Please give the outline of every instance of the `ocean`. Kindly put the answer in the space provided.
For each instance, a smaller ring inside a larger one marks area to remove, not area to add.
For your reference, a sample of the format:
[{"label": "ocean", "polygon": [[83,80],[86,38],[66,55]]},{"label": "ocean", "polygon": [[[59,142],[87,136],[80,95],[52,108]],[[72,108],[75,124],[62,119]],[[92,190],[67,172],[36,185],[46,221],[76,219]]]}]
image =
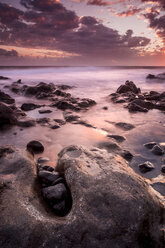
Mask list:
[{"label": "ocean", "polygon": [[[31,85],[35,85],[40,82],[53,83],[57,85],[65,84],[76,87],[68,91],[75,97],[86,98],[90,98],[96,101],[97,105],[85,112],[78,113],[83,120],[87,121],[97,128],[94,129],[79,125],[67,124],[58,129],[54,130],[47,127],[38,126],[29,128],[11,127],[8,130],[0,129],[0,145],[12,144],[20,148],[25,149],[27,143],[31,140],[36,139],[40,141],[44,144],[45,148],[44,156],[51,157],[51,165],[54,166],[56,162],[58,153],[64,146],[72,145],[97,146],[99,142],[108,141],[107,134],[113,134],[122,135],[127,139],[120,145],[125,149],[130,151],[135,156],[130,165],[134,170],[140,174],[138,164],[147,160],[155,163],[155,170],[142,176],[150,178],[154,177],[160,174],[160,167],[162,164],[162,157],[154,155],[144,147],[144,143],[152,141],[161,142],[165,142],[165,114],[158,110],[151,110],[147,113],[129,113],[127,109],[121,104],[114,104],[106,97],[117,90],[117,88],[127,80],[133,81],[137,86],[141,88],[142,92],[151,91],[156,91],[160,92],[165,91],[165,80],[145,79],[149,73],[157,75],[165,72],[165,67],[0,67],[0,75],[11,78],[8,80],[0,80],[0,89],[1,89],[15,98],[17,107],[21,107],[22,103],[28,102],[43,103],[48,104],[46,100],[39,100],[15,94],[4,87],[21,78],[23,84]],[[54,108],[52,114],[39,114],[38,109],[27,112],[28,116],[33,118],[48,117],[53,119],[63,118],[63,112]],[[114,122],[126,122],[135,125],[135,128],[129,131],[124,131],[114,126]],[[104,105],[108,107],[108,111],[103,109]]]}]

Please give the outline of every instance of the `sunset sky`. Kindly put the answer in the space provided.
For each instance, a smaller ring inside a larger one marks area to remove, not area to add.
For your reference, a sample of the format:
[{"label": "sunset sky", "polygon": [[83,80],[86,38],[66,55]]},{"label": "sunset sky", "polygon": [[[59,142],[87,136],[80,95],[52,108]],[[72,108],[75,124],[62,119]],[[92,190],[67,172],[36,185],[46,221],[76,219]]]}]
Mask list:
[{"label": "sunset sky", "polygon": [[96,65],[100,66],[117,65],[148,65],[165,66],[165,0],[89,0],[0,0],[0,65],[42,65],[91,66]]}]

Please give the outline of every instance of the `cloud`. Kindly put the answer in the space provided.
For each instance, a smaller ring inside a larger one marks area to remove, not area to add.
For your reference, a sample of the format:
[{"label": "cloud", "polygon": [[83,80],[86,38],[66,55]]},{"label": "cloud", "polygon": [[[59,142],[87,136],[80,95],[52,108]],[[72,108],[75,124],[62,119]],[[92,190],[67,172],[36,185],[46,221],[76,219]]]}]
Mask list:
[{"label": "cloud", "polygon": [[123,17],[127,17],[132,16],[142,11],[142,8],[137,8],[132,6],[127,10],[119,13],[115,13],[116,16]]},{"label": "cloud", "polygon": [[1,49],[0,47],[0,57],[18,57],[18,55],[17,51],[13,49],[9,51],[10,50]]},{"label": "cloud", "polygon": [[[21,4],[27,9],[22,11],[4,4],[0,3],[0,12],[3,6],[3,15],[1,15],[0,23],[0,33],[1,31],[0,45],[41,49],[45,49],[49,50],[49,53],[54,50],[64,51],[66,53],[79,55],[87,61],[89,60],[104,59],[114,59],[136,58],[139,54],[138,49],[143,48],[149,44],[150,40],[145,37],[137,36],[133,36],[133,30],[128,30],[125,35],[120,35],[117,30],[104,25],[96,18],[89,16],[85,16],[81,17],[77,16],[75,12],[67,9],[57,0],[21,0]],[[7,16],[12,13],[10,17]]]}]

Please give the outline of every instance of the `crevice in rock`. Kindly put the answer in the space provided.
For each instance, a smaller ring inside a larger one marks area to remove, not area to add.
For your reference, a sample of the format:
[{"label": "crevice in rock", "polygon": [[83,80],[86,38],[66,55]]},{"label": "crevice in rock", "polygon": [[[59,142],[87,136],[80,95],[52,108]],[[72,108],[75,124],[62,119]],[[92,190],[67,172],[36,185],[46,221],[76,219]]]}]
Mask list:
[{"label": "crevice in rock", "polygon": [[72,198],[70,190],[63,175],[58,172],[57,172],[51,167],[47,165],[45,165],[37,164],[37,172],[38,180],[40,184],[41,193],[41,197],[39,198],[42,198],[44,202],[44,206],[49,212],[48,208],[56,215],[61,217],[65,216],[70,212],[72,205]]}]

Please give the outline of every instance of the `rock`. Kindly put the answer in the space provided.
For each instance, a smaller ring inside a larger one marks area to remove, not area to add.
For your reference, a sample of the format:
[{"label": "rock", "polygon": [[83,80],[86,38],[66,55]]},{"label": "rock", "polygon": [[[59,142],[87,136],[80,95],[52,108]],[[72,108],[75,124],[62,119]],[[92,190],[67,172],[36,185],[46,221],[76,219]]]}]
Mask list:
[{"label": "rock", "polygon": [[[35,86],[28,86],[24,87],[25,95],[35,95],[35,96],[40,98],[41,96],[41,98],[45,96],[45,97],[50,96],[48,95],[47,94],[51,93],[53,93],[55,89],[55,88],[54,84],[49,83],[51,84],[49,84],[42,82],[40,83]],[[46,94],[47,95],[44,95],[45,92]]]},{"label": "rock", "polygon": [[18,119],[17,125],[23,127],[32,127],[36,125],[36,121],[34,119],[30,118],[27,117],[27,118],[19,120]]},{"label": "rock", "polygon": [[128,92],[132,92],[136,94],[140,93],[140,89],[137,88],[135,84],[131,81],[126,81],[125,84],[126,85],[122,85],[117,89],[116,93],[120,93],[119,94]]},{"label": "rock", "polygon": [[34,140],[30,141],[27,145],[27,150],[31,152],[32,151],[34,153],[42,153],[44,151],[44,147],[39,141]]},{"label": "rock", "polygon": [[147,109],[140,106],[135,103],[132,102],[129,104],[128,105],[129,112],[148,112],[148,110]]},{"label": "rock", "polygon": [[66,93],[66,92],[60,90],[56,90],[54,93],[55,95],[63,97],[70,97],[72,95],[70,93]]},{"label": "rock", "polygon": [[76,121],[81,118],[79,117],[81,116],[75,115],[71,112],[67,111],[66,111],[63,113],[64,118],[67,122],[71,122]]},{"label": "rock", "polygon": [[10,107],[4,103],[1,103],[0,101],[0,126],[8,124],[10,125],[14,125],[17,124],[17,114],[15,110],[14,110]]},{"label": "rock", "polygon": [[137,175],[128,165],[126,161],[118,156],[110,154],[105,151],[94,148],[90,148],[76,147],[72,147],[72,151],[80,155],[76,158],[70,157],[71,153],[68,147],[60,152],[56,169],[63,172],[67,183],[71,191],[73,202],[72,207],[65,218],[56,217],[50,210],[47,204],[42,200],[39,187],[34,170],[35,165],[32,156],[21,150],[16,149],[12,154],[0,159],[0,178],[1,182],[0,199],[0,246],[4,248],[18,247],[22,247],[26,248],[31,247],[39,248],[44,247],[54,248],[55,247],[66,248],[73,247],[71,248],[100,247],[104,248],[111,247],[115,248],[136,247],[164,247],[163,231],[164,219],[164,208],[162,199],[148,183],[145,179]]},{"label": "rock", "polygon": [[15,100],[9,95],[5,93],[0,90],[0,102],[3,102],[7,104],[11,104],[15,103]]},{"label": "rock", "polygon": [[52,129],[56,129],[60,128],[60,125],[56,124],[55,125],[51,125],[50,128]]},{"label": "rock", "polygon": [[103,107],[104,110],[108,110],[108,107],[106,106]]},{"label": "rock", "polygon": [[63,85],[58,85],[57,88],[61,90],[66,90],[70,89],[75,88],[75,86]]},{"label": "rock", "polygon": [[97,146],[98,148],[107,150],[109,152],[120,151],[121,149],[119,145],[118,146],[115,142],[111,142],[110,141],[106,142],[100,142]]},{"label": "rock", "polygon": [[115,123],[115,127],[116,126],[124,130],[125,131],[131,130],[132,129],[136,127],[133,125],[133,124],[121,122],[117,122],[119,123]]},{"label": "rock", "polygon": [[122,150],[122,152],[120,154],[122,157],[128,161],[130,161],[133,157],[132,153],[126,150]]},{"label": "rock", "polygon": [[0,80],[8,80],[9,78],[8,77],[0,76]]},{"label": "rock", "polygon": [[143,145],[145,146],[145,147],[149,149],[151,149],[158,143],[154,142],[150,142]]},{"label": "rock", "polygon": [[124,137],[120,135],[107,135],[108,138],[111,138],[117,141],[118,142],[122,142],[126,140],[125,137]]},{"label": "rock", "polygon": [[48,109],[46,110],[39,110],[39,112],[40,114],[51,113],[52,111]]},{"label": "rock", "polygon": [[54,121],[60,125],[65,125],[66,123],[66,121],[61,119],[54,119]]},{"label": "rock", "polygon": [[54,170],[51,166],[39,164],[39,162],[37,165],[38,171],[43,171],[41,170],[46,171],[53,172]]},{"label": "rock", "polygon": [[152,74],[148,74],[146,78],[149,79],[156,79],[156,76]]},{"label": "rock", "polygon": [[85,126],[90,128],[94,128],[95,130],[96,127],[84,120],[78,120],[71,123],[76,124],[77,124]]},{"label": "rock", "polygon": [[165,111],[165,102],[158,102],[157,104],[156,102],[155,108],[161,110],[161,111]]},{"label": "rock", "polygon": [[46,157],[39,157],[37,161],[37,163],[41,164],[46,163],[50,161],[50,159]]},{"label": "rock", "polygon": [[57,184],[53,186],[47,187],[42,189],[42,193],[44,198],[49,201],[50,204],[53,205],[56,203],[57,203],[62,200],[64,200],[67,196],[67,191],[65,185],[61,183]]},{"label": "rock", "polygon": [[65,100],[59,100],[58,102],[50,106],[55,107],[59,108],[57,109],[65,110],[70,109],[75,111],[79,111],[81,109],[77,107],[73,104],[71,103],[70,103]]},{"label": "rock", "polygon": [[53,209],[57,215],[62,215],[65,210],[66,206],[66,204],[65,200],[63,200],[58,203],[54,205],[53,204]]},{"label": "rock", "polygon": [[164,174],[165,172],[165,165],[162,165],[161,168],[161,170]]},{"label": "rock", "polygon": [[39,105],[32,103],[24,103],[23,105],[22,103],[21,109],[25,111],[28,111],[33,110],[37,108],[39,108],[43,105]]},{"label": "rock", "polygon": [[0,146],[0,158],[7,155],[8,154],[10,154],[14,152],[14,150],[15,152],[14,147],[10,146]]},{"label": "rock", "polygon": [[52,172],[45,170],[40,170],[38,174],[38,176],[41,182],[46,184],[50,185],[60,177],[59,173],[57,172]]},{"label": "rock", "polygon": [[154,182],[156,183],[152,183],[151,186],[162,195],[165,196],[165,183],[159,182]]},{"label": "rock", "polygon": [[156,146],[153,146],[152,150],[151,150],[153,154],[158,155],[163,155],[164,154],[164,150],[158,145],[154,145]]},{"label": "rock", "polygon": [[[72,211],[78,211],[76,202],[79,201],[81,212],[80,216],[82,216],[85,221],[83,227],[85,227],[87,218],[91,222],[86,227],[88,231],[88,235],[84,237],[89,245],[89,247],[143,247],[144,243],[150,244],[155,243],[159,248],[160,242],[151,236],[156,234],[155,227],[152,222],[153,216],[152,211],[155,212],[152,200],[150,186],[145,182],[130,169],[122,159],[117,162],[112,155],[100,150],[96,148],[88,150],[87,148],[77,147],[75,145],[75,150],[81,150],[80,156],[73,160],[73,158],[68,155],[68,148],[66,148],[59,154],[59,158],[56,169],[65,173],[66,180],[71,189],[73,201]],[[144,230],[144,224],[147,221],[148,228]],[[117,228],[116,227],[116,223],[120,223]],[[100,238],[96,241],[98,234]],[[115,236],[115,240],[111,239]],[[136,193],[136,201],[135,198],[135,191]],[[122,230],[120,235],[119,236],[120,230]],[[150,211],[150,206],[152,210]],[[91,239],[91,234],[93,238]]]},{"label": "rock", "polygon": [[147,161],[141,164],[139,164],[139,168],[142,173],[145,173],[150,171],[154,169],[155,167],[151,162]]}]

